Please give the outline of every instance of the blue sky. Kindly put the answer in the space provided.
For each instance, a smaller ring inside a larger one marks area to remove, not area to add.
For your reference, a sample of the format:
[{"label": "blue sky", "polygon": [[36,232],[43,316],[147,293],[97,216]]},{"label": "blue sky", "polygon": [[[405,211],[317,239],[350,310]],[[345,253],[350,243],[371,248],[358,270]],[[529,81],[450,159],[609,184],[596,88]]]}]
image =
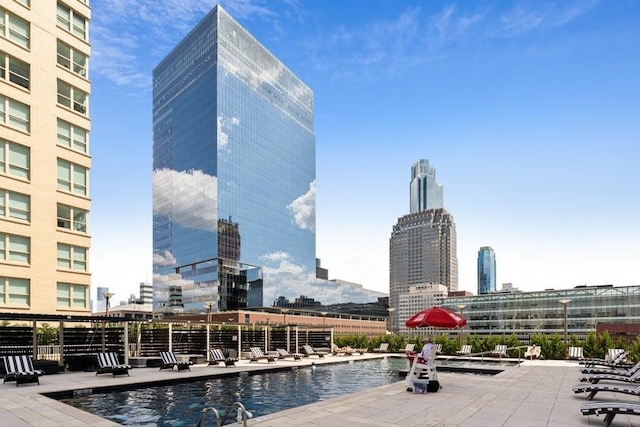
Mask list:
[{"label": "blue sky", "polygon": [[[498,286],[507,281],[526,291],[599,284],[640,285],[640,83],[640,1],[491,1],[327,0],[309,1],[239,0],[219,3],[314,91],[317,152],[316,253],[333,278],[364,284],[368,288],[388,293],[389,235],[398,218],[409,212],[410,165],[426,158],[437,170],[437,180],[444,188],[444,205],[456,221],[458,240],[459,288],[476,293],[476,261],[478,248],[489,245],[496,251]],[[138,282],[151,280],[152,69],[217,2],[201,0],[101,0],[92,2],[91,112],[92,124],[91,218],[93,286],[109,286],[118,302],[138,291]]]}]

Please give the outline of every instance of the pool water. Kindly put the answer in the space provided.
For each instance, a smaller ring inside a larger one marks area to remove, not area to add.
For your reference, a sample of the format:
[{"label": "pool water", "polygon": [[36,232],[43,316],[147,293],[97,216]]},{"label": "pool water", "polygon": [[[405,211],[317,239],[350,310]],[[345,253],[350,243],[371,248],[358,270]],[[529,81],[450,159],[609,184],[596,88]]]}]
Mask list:
[{"label": "pool water", "polygon": [[[399,371],[408,367],[405,358],[388,358],[348,363],[326,364],[285,371],[204,380],[118,392],[98,393],[89,396],[61,400],[65,403],[124,425],[143,427],[168,426],[195,426],[201,418],[203,409],[213,407],[223,414],[233,403],[239,401],[256,417],[265,415],[347,394],[388,384],[399,381]],[[209,425],[213,425],[214,414],[208,414]],[[235,422],[235,415],[228,422]]]}]

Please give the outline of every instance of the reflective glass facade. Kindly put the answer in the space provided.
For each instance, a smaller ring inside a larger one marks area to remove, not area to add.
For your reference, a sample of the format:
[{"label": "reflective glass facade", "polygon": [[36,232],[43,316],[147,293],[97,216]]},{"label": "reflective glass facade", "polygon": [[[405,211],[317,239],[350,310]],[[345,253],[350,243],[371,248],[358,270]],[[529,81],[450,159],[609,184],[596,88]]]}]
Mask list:
[{"label": "reflective glass facade", "polygon": [[478,294],[486,294],[496,292],[496,262],[495,253],[491,247],[481,247],[478,252],[477,267]]},{"label": "reflective glass facade", "polygon": [[410,194],[410,213],[415,213],[430,209],[443,209],[443,187],[436,182],[436,173],[435,168],[431,167],[428,160],[421,160],[412,166],[411,171]]},{"label": "reflective glass facade", "polygon": [[[313,129],[313,92],[223,10],[217,5],[154,70],[153,122],[154,134],[153,188],[154,228],[154,309],[169,311],[203,311],[206,302],[215,302],[214,311],[247,306],[271,305],[278,296],[309,295],[324,303],[341,302],[348,297],[332,283],[315,279],[315,137]],[[178,288],[182,290],[180,304],[172,304],[169,295]]]},{"label": "reflective glass facade", "polygon": [[499,293],[484,295],[446,298],[443,302],[444,307],[459,312],[459,306],[464,305],[464,316],[468,322],[466,329],[475,334],[515,334],[529,335],[536,332],[557,333],[562,334],[564,330],[564,315],[561,300],[569,300],[567,307],[567,333],[582,336],[595,330],[598,323],[640,323],[640,286],[616,287],[611,286],[583,287],[563,290],[549,290],[534,292]]}]

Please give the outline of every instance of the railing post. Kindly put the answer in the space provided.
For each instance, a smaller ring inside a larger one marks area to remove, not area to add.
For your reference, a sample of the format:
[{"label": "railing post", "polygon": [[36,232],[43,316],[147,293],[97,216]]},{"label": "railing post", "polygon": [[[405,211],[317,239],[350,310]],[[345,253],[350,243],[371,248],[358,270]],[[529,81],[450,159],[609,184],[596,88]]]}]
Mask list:
[{"label": "railing post", "polygon": [[58,362],[59,366],[64,366],[64,321],[61,320],[59,323],[59,330],[58,334],[59,346],[59,357]]}]

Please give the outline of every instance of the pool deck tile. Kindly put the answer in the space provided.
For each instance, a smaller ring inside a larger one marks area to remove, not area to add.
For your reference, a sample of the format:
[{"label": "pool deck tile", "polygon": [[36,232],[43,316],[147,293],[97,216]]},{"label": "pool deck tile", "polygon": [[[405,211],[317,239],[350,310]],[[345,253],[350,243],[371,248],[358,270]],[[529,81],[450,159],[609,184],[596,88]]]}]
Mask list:
[{"label": "pool deck tile", "polygon": [[[443,372],[438,373],[442,389],[438,392],[421,395],[408,392],[403,381],[252,419],[247,423],[251,427],[284,427],[303,426],[322,427],[349,426],[402,427],[481,427],[492,426],[515,427],[555,427],[604,426],[603,417],[580,415],[580,404],[587,401],[584,395],[575,395],[570,387],[578,383],[579,366],[576,362],[560,361],[526,361],[519,366],[507,368],[498,375],[488,376]],[[0,425],[9,427],[50,426],[79,427],[112,427],[121,425],[41,395],[46,393],[114,386],[125,387],[140,384],[152,384],[164,380],[212,377],[225,374],[237,374],[244,371],[259,371],[346,361],[344,357],[307,358],[300,361],[280,360],[275,364],[241,362],[235,367],[193,365],[191,371],[160,371],[156,368],[134,368],[129,376],[96,375],[92,372],[68,372],[41,377],[41,385],[27,384],[16,387],[13,382],[0,385]],[[640,417],[617,415],[611,425],[616,427],[640,425]],[[604,392],[597,395],[598,400],[633,400],[624,395]],[[377,353],[351,357],[347,360],[359,360],[386,357]]]}]

